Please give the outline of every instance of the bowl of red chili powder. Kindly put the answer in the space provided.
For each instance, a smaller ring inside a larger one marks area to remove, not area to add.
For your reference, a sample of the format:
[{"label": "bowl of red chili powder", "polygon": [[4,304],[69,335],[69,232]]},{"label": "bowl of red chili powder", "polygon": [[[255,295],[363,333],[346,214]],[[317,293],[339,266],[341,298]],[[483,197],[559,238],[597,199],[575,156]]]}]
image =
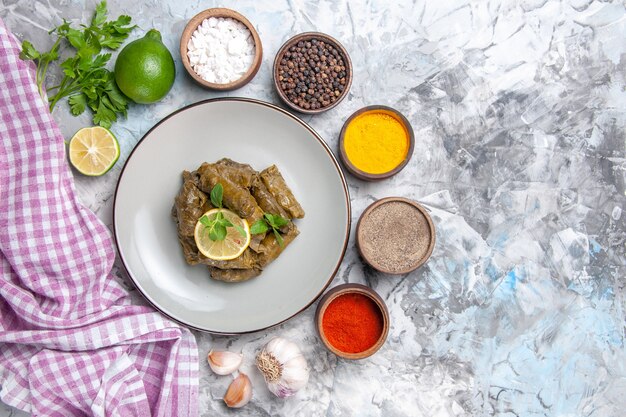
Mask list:
[{"label": "bowl of red chili powder", "polygon": [[332,289],[321,298],[316,311],[316,326],[321,340],[328,350],[345,359],[362,359],[370,356],[380,349],[387,337],[389,325],[389,313],[383,300],[375,291],[365,285],[357,284],[342,284]]}]

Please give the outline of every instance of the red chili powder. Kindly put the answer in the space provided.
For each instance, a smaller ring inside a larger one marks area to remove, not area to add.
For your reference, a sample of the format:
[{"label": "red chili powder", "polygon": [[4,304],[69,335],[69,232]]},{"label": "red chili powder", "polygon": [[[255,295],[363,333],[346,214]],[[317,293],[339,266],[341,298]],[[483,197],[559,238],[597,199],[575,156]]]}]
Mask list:
[{"label": "red chili powder", "polygon": [[332,346],[345,353],[359,353],[365,351],[377,342],[383,330],[383,317],[377,304],[367,296],[357,293],[348,293],[335,298],[326,309],[322,321],[322,329],[327,339]]}]

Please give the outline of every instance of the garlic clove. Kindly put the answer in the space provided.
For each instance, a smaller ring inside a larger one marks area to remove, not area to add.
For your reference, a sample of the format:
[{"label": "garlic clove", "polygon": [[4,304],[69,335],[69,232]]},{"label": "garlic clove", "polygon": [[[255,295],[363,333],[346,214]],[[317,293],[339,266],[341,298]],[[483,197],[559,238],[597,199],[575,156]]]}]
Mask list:
[{"label": "garlic clove", "polygon": [[242,363],[243,359],[243,355],[237,353],[226,351],[215,351],[211,350],[208,355],[208,362],[211,368],[216,374],[221,375],[226,375],[230,374],[234,372],[239,368]]},{"label": "garlic clove", "polygon": [[251,382],[247,375],[240,373],[230,384],[223,399],[227,406],[231,408],[240,408],[247,404],[252,399],[252,387]]}]

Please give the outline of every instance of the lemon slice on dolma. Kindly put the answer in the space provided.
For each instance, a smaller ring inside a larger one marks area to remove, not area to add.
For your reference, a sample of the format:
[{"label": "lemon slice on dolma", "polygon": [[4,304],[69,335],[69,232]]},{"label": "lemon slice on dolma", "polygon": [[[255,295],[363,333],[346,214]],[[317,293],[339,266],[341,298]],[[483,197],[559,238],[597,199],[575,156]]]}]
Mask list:
[{"label": "lemon slice on dolma", "polygon": [[227,234],[223,240],[212,240],[210,237],[209,228],[199,220],[196,225],[194,233],[194,238],[199,251],[208,258],[214,260],[230,260],[239,257],[249,246],[251,237],[248,222],[240,217],[232,211],[225,209],[212,209],[203,214],[212,222],[220,211],[224,218],[229,221],[235,226],[239,226],[245,233],[244,237],[237,227],[226,227]]}]

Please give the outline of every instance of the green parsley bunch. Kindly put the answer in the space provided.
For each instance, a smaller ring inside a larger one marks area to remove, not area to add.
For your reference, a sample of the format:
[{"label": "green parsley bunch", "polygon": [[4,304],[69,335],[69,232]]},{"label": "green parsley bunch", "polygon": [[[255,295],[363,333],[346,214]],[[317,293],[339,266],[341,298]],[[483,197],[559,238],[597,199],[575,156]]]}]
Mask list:
[{"label": "green parsley bunch", "polygon": [[[68,97],[71,113],[76,116],[82,114],[87,107],[92,111],[94,124],[109,128],[120,114],[126,116],[128,104],[128,100],[116,85],[113,73],[104,67],[111,57],[111,53],[102,53],[104,49],[114,50],[120,47],[135,26],[131,24],[131,16],[121,15],[115,20],[107,21],[107,6],[105,0],[97,5],[93,18],[89,26],[81,24],[79,29],[73,28],[70,23],[64,19],[61,25],[51,30],[49,34],[56,35],[56,41],[48,52],[40,52],[27,40],[23,41],[20,56],[21,60],[34,60],[37,64],[36,81],[40,95],[45,101],[47,91],[50,112],[63,97]],[[67,58],[60,64],[64,77],[58,85],[45,88],[45,79],[49,63],[59,60],[59,49],[64,39],[75,51],[74,55]]]}]

